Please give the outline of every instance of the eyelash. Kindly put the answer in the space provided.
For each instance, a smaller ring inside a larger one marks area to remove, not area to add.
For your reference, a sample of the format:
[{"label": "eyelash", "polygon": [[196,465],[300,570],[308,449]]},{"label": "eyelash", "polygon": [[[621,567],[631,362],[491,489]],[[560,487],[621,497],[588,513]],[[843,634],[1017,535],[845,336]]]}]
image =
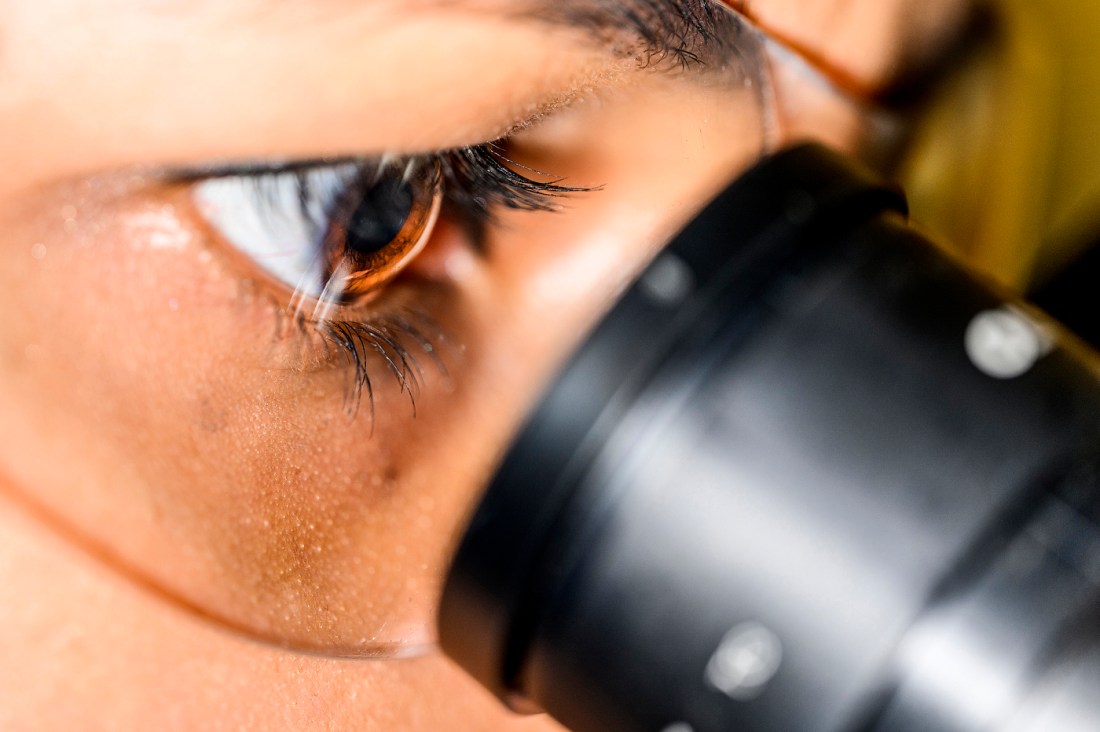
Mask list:
[{"label": "eyelash", "polygon": [[445,212],[464,227],[472,243],[479,248],[484,248],[485,228],[493,223],[493,215],[498,206],[523,211],[555,211],[558,207],[556,200],[569,194],[591,191],[591,188],[562,186],[561,180],[539,181],[529,177],[527,173],[546,176],[543,172],[526,167],[508,158],[503,144],[498,141],[444,152],[432,157],[440,167],[443,178]]},{"label": "eyelash", "polygon": [[[504,140],[428,154],[377,159],[325,159],[270,166],[237,166],[183,176],[183,183],[234,177],[247,181],[266,212],[273,213],[287,204],[285,193],[275,184],[278,176],[291,175],[301,216],[312,225],[327,226],[333,210],[320,211],[309,203],[325,198],[318,172],[330,170],[350,186],[363,185],[370,171],[433,169],[438,172],[442,193],[442,215],[462,228],[473,249],[483,250],[488,229],[495,223],[496,213],[502,208],[524,211],[556,211],[563,196],[592,189],[561,185],[561,180],[539,180],[528,175],[548,176],[513,161],[507,156]],[[446,377],[446,369],[428,332],[439,332],[439,328],[420,309],[388,307],[384,304],[367,312],[341,316],[329,310],[318,318],[296,307],[285,312],[293,318],[296,331],[306,336],[312,332],[320,337],[328,357],[332,348],[341,352],[352,372],[345,400],[349,412],[356,414],[365,395],[372,424],[375,416],[374,383],[371,375],[372,354],[379,356],[398,384],[401,392],[408,396],[415,416],[417,394],[422,374],[418,359],[425,354]]]}]

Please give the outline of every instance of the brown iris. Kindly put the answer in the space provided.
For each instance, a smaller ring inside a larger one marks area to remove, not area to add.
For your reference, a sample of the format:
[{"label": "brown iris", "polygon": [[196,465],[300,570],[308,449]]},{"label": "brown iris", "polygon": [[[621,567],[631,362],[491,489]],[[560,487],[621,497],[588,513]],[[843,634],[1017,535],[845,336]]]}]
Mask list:
[{"label": "brown iris", "polygon": [[428,239],[441,202],[441,177],[436,166],[421,166],[417,171],[401,168],[370,171],[355,185],[349,187],[349,192],[333,213],[332,222],[323,242],[326,265],[325,288],[322,299],[343,304],[352,304],[361,301],[391,280],[418,254]]}]

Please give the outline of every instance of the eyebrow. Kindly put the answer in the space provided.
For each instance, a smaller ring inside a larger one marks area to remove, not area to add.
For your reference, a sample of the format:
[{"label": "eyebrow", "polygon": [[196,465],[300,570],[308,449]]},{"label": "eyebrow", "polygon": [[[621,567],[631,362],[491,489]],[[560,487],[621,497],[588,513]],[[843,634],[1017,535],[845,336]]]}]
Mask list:
[{"label": "eyebrow", "polygon": [[583,32],[594,43],[613,55],[636,58],[645,66],[665,63],[680,67],[703,66],[724,54],[737,54],[741,49],[740,37],[746,32],[746,22],[739,12],[741,0],[406,0],[418,8],[452,7],[487,11],[525,22],[536,22]]},{"label": "eyebrow", "polygon": [[742,29],[736,15],[719,0],[528,0],[518,12],[518,16],[560,26],[575,28],[585,32],[596,42],[617,54],[637,57],[646,65],[670,62],[675,66],[686,67],[704,64],[715,55],[735,51],[734,42]]}]

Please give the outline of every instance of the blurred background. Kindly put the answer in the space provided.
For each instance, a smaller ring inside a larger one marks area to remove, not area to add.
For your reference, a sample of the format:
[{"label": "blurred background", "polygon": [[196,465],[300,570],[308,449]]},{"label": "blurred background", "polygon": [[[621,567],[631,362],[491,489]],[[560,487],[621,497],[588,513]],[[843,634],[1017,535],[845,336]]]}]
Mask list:
[{"label": "blurred background", "polygon": [[1095,0],[988,0],[988,9],[975,24],[972,34],[927,93],[916,92],[920,112],[909,149],[896,174],[909,191],[915,220],[973,264],[1003,284],[1029,294],[1031,298],[1093,343],[1100,345],[1100,95],[1100,3]]}]

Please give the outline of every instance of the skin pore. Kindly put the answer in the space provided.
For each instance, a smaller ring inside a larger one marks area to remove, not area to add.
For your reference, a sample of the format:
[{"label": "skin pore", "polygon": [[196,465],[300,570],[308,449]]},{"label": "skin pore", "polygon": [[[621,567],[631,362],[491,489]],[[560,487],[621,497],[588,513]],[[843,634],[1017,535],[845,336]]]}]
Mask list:
[{"label": "skin pore", "polygon": [[[438,655],[367,662],[339,657],[394,654],[430,641],[433,605],[450,547],[502,449],[540,387],[627,280],[710,193],[761,153],[759,90],[658,60],[646,65],[638,36],[611,24],[585,29],[489,0],[403,3],[374,0],[333,2],[16,2],[0,19],[0,313],[0,584],[6,594],[0,606],[0,728],[137,728],[355,728],[388,730],[541,729],[550,722],[511,716]],[[348,367],[323,342],[285,318],[291,292],[253,265],[197,210],[192,188],[166,172],[220,165],[424,153],[494,140],[510,133],[508,155],[571,186],[599,188],[565,198],[559,212],[499,210],[479,243],[446,211],[410,269],[365,306],[339,311],[348,320],[399,311],[415,321],[433,349],[419,348],[415,409],[376,353],[371,364],[374,417],[348,406]],[[867,0],[760,0],[741,9],[816,59],[839,81],[868,93],[883,88],[909,61],[930,53],[963,4]],[[838,122],[816,134],[854,146],[854,133]],[[575,4],[590,17],[609,4],[588,0]],[[778,126],[781,142],[812,125]],[[820,36],[813,17],[827,18],[835,32]]]}]

